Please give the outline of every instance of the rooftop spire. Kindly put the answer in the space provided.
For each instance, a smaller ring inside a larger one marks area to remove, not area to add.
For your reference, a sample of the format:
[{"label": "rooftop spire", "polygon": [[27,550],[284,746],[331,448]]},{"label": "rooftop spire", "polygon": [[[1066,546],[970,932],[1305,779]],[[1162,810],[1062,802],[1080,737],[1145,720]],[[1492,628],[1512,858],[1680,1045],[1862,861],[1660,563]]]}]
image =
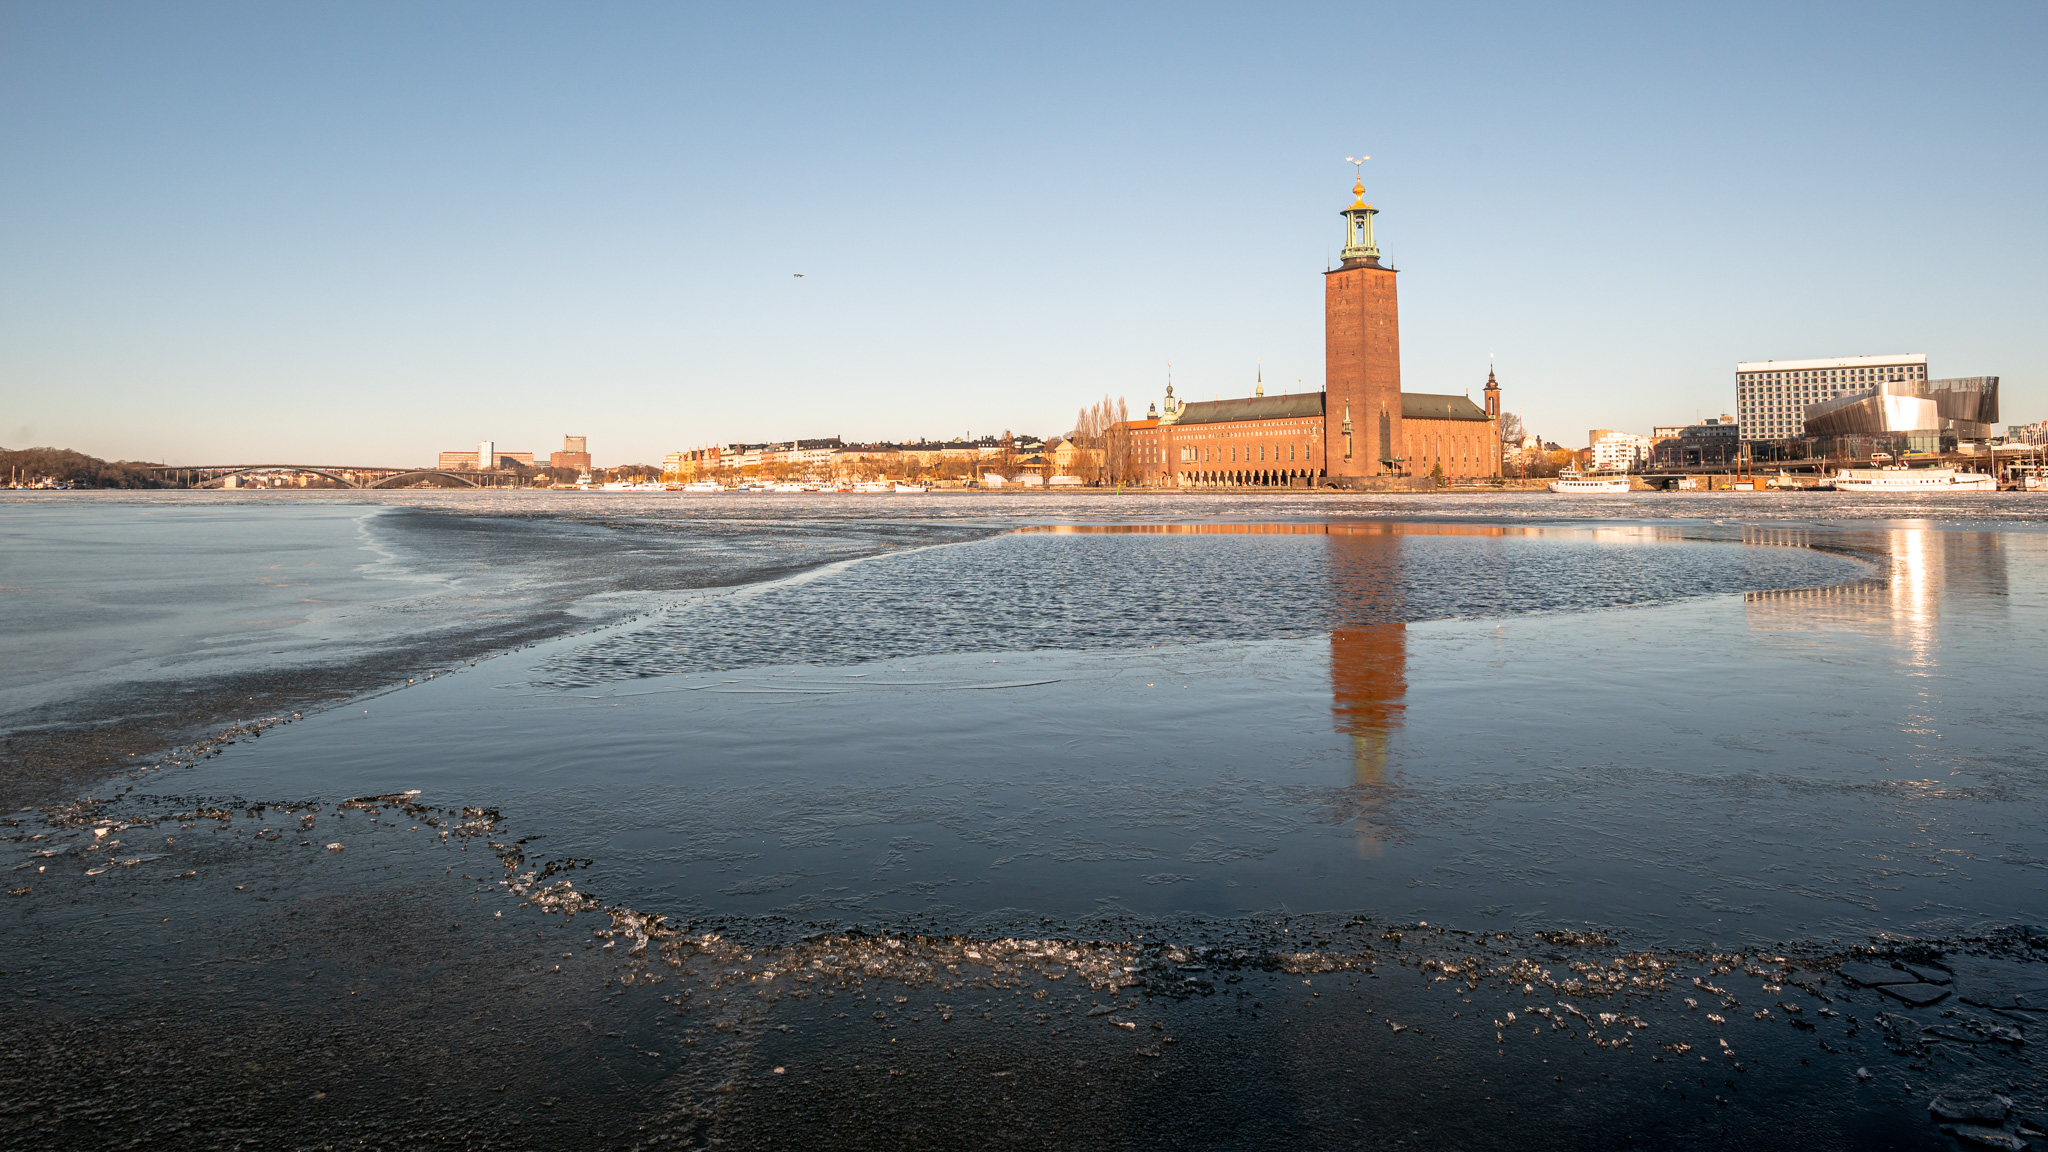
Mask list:
[{"label": "rooftop spire", "polygon": [[1259,361],[1259,365],[1258,369],[1254,395],[1256,397],[1261,397],[1264,395],[1262,370],[1262,361]]},{"label": "rooftop spire", "polygon": [[1355,202],[1341,213],[1346,218],[1346,243],[1341,253],[1342,267],[1379,267],[1380,252],[1374,240],[1373,217],[1377,210],[1365,200],[1362,179],[1362,163],[1371,158],[1363,155],[1355,158],[1346,157],[1347,161],[1354,163],[1357,175],[1353,190]]}]

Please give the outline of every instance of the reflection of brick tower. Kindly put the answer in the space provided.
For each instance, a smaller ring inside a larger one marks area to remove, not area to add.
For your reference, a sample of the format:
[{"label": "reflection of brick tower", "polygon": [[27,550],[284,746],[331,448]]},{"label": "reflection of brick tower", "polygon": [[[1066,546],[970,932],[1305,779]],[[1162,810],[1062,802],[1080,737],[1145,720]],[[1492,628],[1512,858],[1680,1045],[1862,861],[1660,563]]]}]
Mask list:
[{"label": "reflection of brick tower", "polygon": [[1354,186],[1355,203],[1345,210],[1346,240],[1340,267],[1326,273],[1326,324],[1325,443],[1328,478],[1334,483],[1405,472],[1399,447],[1402,443],[1398,322],[1394,269],[1382,267],[1373,234],[1374,207],[1364,201],[1362,180]]},{"label": "reflection of brick tower", "polygon": [[1331,623],[1330,640],[1332,707],[1336,730],[1351,740],[1355,784],[1366,786],[1355,794],[1354,830],[1360,855],[1377,857],[1382,836],[1378,810],[1385,800],[1380,790],[1388,781],[1389,753],[1405,709],[1405,629],[1403,608],[1402,536],[1387,525],[1331,526],[1328,542]]}]

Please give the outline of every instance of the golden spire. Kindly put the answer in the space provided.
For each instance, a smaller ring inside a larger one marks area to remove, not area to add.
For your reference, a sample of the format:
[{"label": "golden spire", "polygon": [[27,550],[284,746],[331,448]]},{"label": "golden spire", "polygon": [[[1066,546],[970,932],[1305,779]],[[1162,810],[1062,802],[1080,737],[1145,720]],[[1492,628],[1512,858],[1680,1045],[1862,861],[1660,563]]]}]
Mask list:
[{"label": "golden spire", "polygon": [[1346,161],[1354,164],[1356,182],[1353,189],[1355,199],[1351,208],[1362,208],[1369,207],[1363,199],[1364,187],[1362,181],[1362,166],[1364,162],[1370,160],[1370,156],[1362,154],[1358,157],[1347,157]]}]

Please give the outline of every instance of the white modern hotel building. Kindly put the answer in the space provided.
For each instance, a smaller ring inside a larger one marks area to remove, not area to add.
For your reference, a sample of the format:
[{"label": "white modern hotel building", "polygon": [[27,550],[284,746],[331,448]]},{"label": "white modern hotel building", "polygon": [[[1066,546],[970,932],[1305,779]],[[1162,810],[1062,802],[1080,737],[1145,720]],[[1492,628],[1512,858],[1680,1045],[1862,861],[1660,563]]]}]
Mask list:
[{"label": "white modern hotel building", "polygon": [[1801,435],[1804,430],[1804,407],[1891,381],[1910,381],[1924,384],[1927,378],[1927,355],[1913,354],[1785,361],[1746,362],[1737,364],[1738,434],[1743,440],[1767,440]]}]

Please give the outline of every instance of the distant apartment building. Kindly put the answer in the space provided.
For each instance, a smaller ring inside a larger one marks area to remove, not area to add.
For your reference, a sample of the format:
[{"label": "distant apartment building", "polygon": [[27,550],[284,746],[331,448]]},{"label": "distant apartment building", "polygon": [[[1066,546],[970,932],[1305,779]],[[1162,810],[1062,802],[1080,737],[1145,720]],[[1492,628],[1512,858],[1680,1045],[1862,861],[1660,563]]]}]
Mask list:
[{"label": "distant apartment building", "polygon": [[1627,472],[1649,462],[1653,439],[1649,437],[1607,429],[1594,429],[1589,431],[1590,459],[1591,467],[1597,471]]},{"label": "distant apartment building", "polygon": [[772,443],[762,447],[762,464],[779,465],[797,475],[822,474],[829,472],[834,456],[845,446],[838,437]]},{"label": "distant apartment building", "polygon": [[1855,394],[1868,395],[1889,390],[1884,385],[1925,385],[1928,377],[1927,357],[1924,353],[1823,359],[1737,363],[1737,418],[1742,440],[1773,440],[1805,435],[1806,408]]},{"label": "distant apartment building", "polygon": [[549,467],[554,468],[586,470],[592,466],[586,436],[572,436],[564,434],[562,450],[550,454]]},{"label": "distant apartment building", "polygon": [[1688,425],[1658,426],[1653,429],[1650,461],[1655,465],[1670,467],[1686,467],[1732,465],[1738,460],[1743,439],[1737,419],[1733,414],[1723,414],[1717,418],[1708,418]]},{"label": "distant apartment building", "polygon": [[443,470],[506,469],[516,467],[532,467],[534,460],[532,452],[510,452],[497,450],[493,441],[482,441],[476,450],[441,451],[438,455],[437,468]]}]

